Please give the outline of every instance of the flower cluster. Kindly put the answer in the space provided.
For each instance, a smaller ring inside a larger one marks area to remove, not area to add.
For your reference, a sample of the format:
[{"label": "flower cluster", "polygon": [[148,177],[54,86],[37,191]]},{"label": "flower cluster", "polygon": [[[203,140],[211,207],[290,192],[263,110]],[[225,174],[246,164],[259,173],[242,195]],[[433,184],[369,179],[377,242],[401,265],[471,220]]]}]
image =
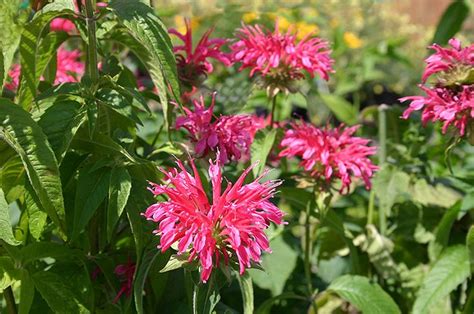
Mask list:
[{"label": "flower cluster", "polygon": [[136,264],[130,261],[125,264],[121,264],[117,265],[114,271],[116,275],[120,280],[122,282],[121,287],[115,298],[114,297],[113,303],[117,303],[121,296],[124,294],[128,297],[131,295],[133,288],[133,279],[135,272]]},{"label": "flower cluster", "polygon": [[221,51],[222,46],[226,43],[225,39],[218,38],[210,39],[209,37],[213,30],[212,28],[206,31],[193,50],[192,29],[191,29],[189,20],[185,20],[186,29],[186,33],[182,34],[175,29],[170,29],[169,33],[176,36],[183,41],[183,45],[175,46],[173,49],[176,54],[177,63],[180,79],[184,82],[194,86],[198,85],[199,81],[208,74],[213,72],[213,65],[207,60],[211,58],[219,61],[229,67],[232,63],[229,55]]},{"label": "flower cluster", "polygon": [[281,182],[274,181],[259,182],[261,177],[250,183],[244,185],[244,180],[253,167],[246,169],[234,184],[228,183],[223,192],[222,185],[223,178],[221,164],[218,157],[214,163],[210,160],[209,173],[212,189],[212,200],[208,199],[197,170],[191,159],[191,166],[194,174],[189,173],[181,162],[177,161],[178,168],[173,168],[169,171],[161,170],[166,178],[166,183],[161,185],[151,183],[150,191],[155,195],[165,195],[168,200],[151,205],[144,214],[147,219],[157,223],[158,227],[155,232],[160,236],[160,249],[165,252],[172,244],[177,243],[178,255],[189,251],[189,261],[199,260],[202,281],[206,282],[209,278],[214,267],[218,267],[221,261],[226,265],[237,260],[241,274],[255,262],[260,262],[261,252],[265,251],[270,252],[269,242],[264,232],[271,222],[281,225],[283,213],[273,204],[268,200],[275,194],[275,189]]},{"label": "flower cluster", "polygon": [[376,148],[367,146],[370,140],[353,136],[359,126],[345,128],[341,127],[333,129],[326,128],[320,129],[309,123],[291,123],[292,129],[287,130],[281,144],[283,149],[278,156],[283,157],[293,157],[297,156],[302,159],[301,166],[312,176],[318,179],[324,178],[327,183],[331,183],[336,179],[341,179],[341,193],[348,192],[352,181],[352,177],[358,177],[363,179],[368,190],[371,186],[370,179],[375,171],[379,168],[373,164],[368,157],[376,153]]},{"label": "flower cluster", "polygon": [[183,128],[188,131],[194,144],[194,150],[197,155],[204,156],[211,152],[220,152],[220,162],[225,163],[231,160],[239,160],[248,156],[250,148],[255,134],[258,129],[264,126],[261,120],[257,116],[243,114],[235,115],[223,115],[213,120],[213,113],[215,102],[215,93],[212,97],[211,105],[207,108],[204,102],[204,98],[201,95],[200,100],[193,100],[194,111],[184,107],[185,115],[181,116],[176,119],[176,128]]},{"label": "flower cluster", "polygon": [[277,84],[285,84],[286,81],[291,81],[303,78],[305,70],[312,78],[316,73],[326,80],[329,78],[328,73],[333,71],[332,66],[333,61],[330,57],[330,51],[327,42],[317,37],[311,37],[310,33],[297,43],[297,35],[291,32],[291,27],[285,34],[279,31],[278,23],[276,23],[274,32],[267,31],[258,25],[252,26],[244,25],[237,32],[238,41],[231,46],[233,61],[242,63],[240,69],[251,68],[250,75],[251,76],[258,72],[266,81],[266,85]]},{"label": "flower cluster", "polygon": [[[80,60],[82,53],[78,50],[67,50],[61,47],[57,51],[57,67],[56,76],[54,84],[58,84],[68,82],[78,82],[84,73],[85,71],[85,64]],[[21,69],[20,65],[14,64],[8,74],[9,76],[9,81],[5,85],[5,87],[11,90],[15,90],[18,88],[20,79]]]},{"label": "flower cluster", "polygon": [[410,105],[403,114],[403,118],[407,119],[413,111],[422,110],[422,122],[425,124],[430,121],[434,122],[439,121],[443,123],[442,133],[446,133],[450,126],[454,126],[458,131],[461,136],[465,135],[469,125],[474,117],[474,43],[467,47],[462,48],[459,40],[455,39],[449,40],[450,48],[443,48],[436,44],[430,47],[435,50],[435,53],[426,59],[426,67],[422,77],[423,83],[427,82],[429,78],[433,78],[434,82],[432,86],[424,85],[419,86],[425,92],[425,96],[412,96],[401,98],[400,101],[411,101]]}]

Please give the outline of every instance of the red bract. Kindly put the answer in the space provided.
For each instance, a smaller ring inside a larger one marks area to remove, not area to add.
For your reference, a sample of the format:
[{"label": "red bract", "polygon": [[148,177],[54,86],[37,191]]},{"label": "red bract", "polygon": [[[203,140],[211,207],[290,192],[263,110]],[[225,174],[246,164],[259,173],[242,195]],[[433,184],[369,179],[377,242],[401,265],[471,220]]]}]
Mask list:
[{"label": "red bract", "polygon": [[310,34],[297,43],[296,34],[292,34],[290,29],[287,33],[280,33],[277,22],[274,32],[267,31],[259,25],[251,26],[243,24],[242,28],[238,30],[237,35],[239,40],[231,46],[233,61],[238,62],[242,64],[240,69],[251,68],[250,77],[257,73],[262,75],[285,80],[294,80],[303,78],[305,70],[312,78],[316,73],[326,80],[329,78],[328,73],[333,72],[332,65],[333,61],[330,57],[330,51],[327,42]]},{"label": "red bract", "polygon": [[283,213],[273,204],[268,200],[275,194],[275,188],[280,185],[280,181],[268,181],[260,183],[261,176],[248,184],[244,184],[244,180],[251,170],[252,166],[245,170],[234,184],[229,182],[222,193],[223,174],[220,161],[217,157],[215,164],[210,160],[209,172],[212,188],[212,197],[210,201],[204,189],[198,171],[191,159],[192,174],[187,171],[181,162],[177,161],[178,168],[173,168],[169,171],[161,170],[166,178],[166,183],[162,185],[151,183],[150,190],[154,195],[165,195],[168,200],[151,205],[144,214],[146,218],[158,224],[155,233],[161,236],[159,248],[163,251],[169,249],[172,244],[177,243],[178,255],[189,251],[189,261],[199,260],[202,281],[206,282],[209,278],[213,268],[218,267],[221,261],[226,265],[233,261],[238,261],[241,275],[253,262],[260,262],[261,251],[271,252],[269,242],[264,232],[271,222],[281,225]]},{"label": "red bract", "polygon": [[436,44],[432,45],[430,48],[436,51],[435,53],[428,57],[425,61],[427,65],[426,66],[422,78],[424,83],[431,75],[443,72],[449,72],[455,70],[460,67],[462,68],[467,66],[472,69],[474,66],[474,43],[467,47],[462,48],[459,40],[453,38],[449,41],[449,45],[453,48],[444,48]]},{"label": "red bract", "polygon": [[426,93],[426,96],[413,96],[401,98],[400,101],[411,101],[409,108],[404,111],[403,118],[407,119],[413,111],[422,110],[422,121],[424,125],[429,121],[440,121],[443,123],[442,132],[445,133],[450,125],[454,126],[458,129],[461,136],[465,135],[466,129],[471,119],[474,118],[474,85],[467,86],[467,85],[459,87],[459,91],[443,87],[435,88],[429,88],[420,84],[420,88]]},{"label": "red bract", "polygon": [[133,279],[135,271],[136,264],[130,261],[125,264],[120,264],[115,268],[114,272],[119,279],[122,283],[121,288],[114,299],[112,303],[116,303],[124,293],[128,297],[130,296],[133,288]]},{"label": "red bract", "polygon": [[[78,82],[84,73],[85,71],[85,64],[80,60],[82,53],[78,50],[72,50],[70,51],[60,47],[57,53],[57,70],[55,79],[54,84],[58,84],[68,82]],[[12,90],[16,90],[19,84],[21,69],[20,65],[15,64],[9,72],[10,81],[5,85],[8,89]]]},{"label": "red bract", "polygon": [[318,178],[324,178],[327,183],[331,183],[336,179],[340,179],[342,185],[340,191],[341,193],[348,192],[353,177],[363,178],[367,189],[371,187],[370,179],[375,171],[379,168],[373,164],[368,157],[376,153],[376,148],[367,146],[370,141],[359,137],[353,136],[359,126],[355,126],[347,128],[341,127],[333,129],[326,128],[322,129],[316,127],[311,124],[302,122],[291,124],[292,129],[287,130],[281,144],[284,149],[279,154],[280,157],[293,157],[297,156],[301,158],[301,166],[312,176]]},{"label": "red bract", "polygon": [[225,39],[218,38],[210,39],[209,37],[213,30],[212,28],[206,31],[198,43],[193,51],[192,31],[189,20],[185,19],[186,31],[185,35],[180,33],[175,29],[170,29],[169,33],[174,35],[183,41],[183,45],[173,47],[173,50],[176,54],[177,64],[180,76],[181,79],[186,82],[193,83],[202,75],[206,75],[213,72],[213,66],[209,61],[210,58],[217,60],[227,66],[231,66],[231,61],[229,55],[221,51],[222,46],[227,42]]},{"label": "red bract", "polygon": [[194,144],[195,153],[199,156],[204,156],[211,152],[215,152],[220,151],[220,162],[225,163],[231,160],[238,160],[248,157],[250,149],[256,130],[264,125],[255,116],[242,114],[238,115],[223,115],[213,120],[213,112],[215,101],[215,95],[214,93],[210,107],[206,108],[202,95],[199,100],[193,100],[194,112],[184,106],[185,116],[181,116],[176,119],[176,128],[184,128],[190,133],[191,139]]}]

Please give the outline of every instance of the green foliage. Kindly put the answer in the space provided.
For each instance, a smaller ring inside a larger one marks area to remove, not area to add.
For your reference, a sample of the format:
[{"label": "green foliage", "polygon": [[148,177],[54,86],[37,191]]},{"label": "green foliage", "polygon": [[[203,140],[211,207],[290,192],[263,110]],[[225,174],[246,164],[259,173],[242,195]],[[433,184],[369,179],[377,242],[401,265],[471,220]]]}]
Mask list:
[{"label": "green foliage", "polygon": [[460,31],[462,26],[464,22],[470,14],[470,8],[468,4],[465,0],[453,0],[443,14],[437,26],[432,42],[441,45],[447,44],[449,39],[453,37]]}]

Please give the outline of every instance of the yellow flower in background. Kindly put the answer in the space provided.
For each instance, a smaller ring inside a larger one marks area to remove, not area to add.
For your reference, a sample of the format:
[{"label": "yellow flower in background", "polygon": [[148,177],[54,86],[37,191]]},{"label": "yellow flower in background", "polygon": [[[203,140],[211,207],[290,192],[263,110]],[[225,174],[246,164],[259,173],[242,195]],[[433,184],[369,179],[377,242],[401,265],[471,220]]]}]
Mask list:
[{"label": "yellow flower in background", "polygon": [[343,36],[344,41],[349,48],[354,49],[360,48],[363,44],[363,41],[355,34],[351,32],[345,32]]},{"label": "yellow flower in background", "polygon": [[285,32],[288,31],[288,30],[292,24],[289,20],[282,16],[281,16],[279,17],[278,18],[278,25],[279,29],[281,32]]},{"label": "yellow flower in background", "polygon": [[242,15],[242,20],[247,24],[252,22],[258,19],[259,19],[259,14],[255,12],[247,12]]},{"label": "yellow flower in background", "polygon": [[337,28],[340,24],[339,20],[336,18],[332,18],[329,23],[330,27],[334,29],[335,28]]},{"label": "yellow flower in background", "polygon": [[[185,17],[181,16],[175,16],[174,18],[174,22],[176,30],[181,33],[183,34],[186,33]],[[193,30],[199,26],[200,25],[199,18],[195,17],[191,17],[190,20],[190,25]]]},{"label": "yellow flower in background", "polygon": [[318,26],[314,24],[310,24],[303,21],[304,22],[299,22],[295,24],[295,26],[297,33],[297,39],[301,40],[309,34],[313,35],[317,35],[319,32],[319,28]]}]

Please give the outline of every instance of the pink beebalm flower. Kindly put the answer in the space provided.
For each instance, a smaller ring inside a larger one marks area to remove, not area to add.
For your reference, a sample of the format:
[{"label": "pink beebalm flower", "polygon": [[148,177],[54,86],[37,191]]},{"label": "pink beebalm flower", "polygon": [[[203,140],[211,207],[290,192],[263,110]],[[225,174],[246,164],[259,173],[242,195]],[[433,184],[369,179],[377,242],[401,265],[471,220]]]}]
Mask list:
[{"label": "pink beebalm flower", "polygon": [[202,281],[206,282],[209,278],[213,269],[219,266],[222,261],[224,265],[238,262],[240,274],[244,273],[245,269],[251,267],[253,262],[260,262],[262,251],[270,252],[269,241],[264,232],[269,226],[270,222],[277,224],[282,224],[283,212],[268,200],[275,194],[275,189],[282,182],[274,181],[259,182],[263,175],[248,184],[243,183],[253,166],[246,169],[234,184],[228,182],[226,188],[222,192],[222,167],[218,157],[214,164],[210,159],[209,174],[212,186],[212,198],[208,199],[197,170],[191,159],[192,174],[187,171],[181,161],[177,161],[178,168],[173,168],[169,171],[161,170],[166,178],[165,184],[159,185],[151,182],[150,191],[155,195],[165,195],[168,200],[151,205],[144,214],[145,218],[159,224],[155,231],[160,237],[160,249],[165,252],[172,244],[177,243],[178,254],[189,252],[189,261],[199,260]]},{"label": "pink beebalm flower", "polygon": [[467,47],[462,48],[459,40],[453,38],[449,42],[451,48],[444,48],[436,44],[430,47],[436,52],[426,59],[426,67],[422,78],[423,84],[431,77],[435,78],[433,86],[419,85],[426,95],[422,96],[412,96],[401,98],[400,102],[411,101],[410,105],[404,112],[402,117],[407,120],[413,111],[422,110],[422,122],[425,124],[430,121],[434,122],[439,121],[443,123],[442,132],[445,134],[450,126],[454,126],[458,131],[460,136],[464,136],[470,129],[474,116],[474,43]]},{"label": "pink beebalm flower", "polygon": [[[54,84],[59,84],[69,82],[78,82],[83,75],[85,71],[85,64],[80,60],[82,53],[78,50],[67,50],[61,47],[57,51],[57,67],[56,76]],[[19,64],[14,64],[8,74],[9,78],[9,82],[5,83],[5,87],[13,91],[18,89],[21,72],[21,68]]]},{"label": "pink beebalm flower", "polygon": [[[474,65],[474,43],[466,47],[462,48],[461,43],[458,39],[453,38],[448,41],[451,48],[444,48],[436,44],[429,47],[436,52],[430,56],[425,60],[426,66],[422,78],[425,83],[427,79],[434,74],[459,74],[457,75],[469,74],[469,71],[473,71]],[[459,72],[457,73],[451,73],[453,72]],[[470,79],[474,81],[474,78]]]},{"label": "pink beebalm flower", "polygon": [[271,32],[258,25],[250,26],[243,24],[242,28],[237,31],[237,35],[238,41],[231,45],[233,62],[241,62],[240,70],[247,68],[251,68],[250,77],[257,73],[271,81],[297,80],[304,77],[304,72],[306,72],[312,77],[317,74],[327,81],[329,77],[328,73],[333,72],[332,65],[333,61],[330,56],[330,50],[327,42],[310,34],[304,37],[301,41],[297,42],[297,37],[290,29],[285,33],[279,32],[278,21],[275,26],[275,30]]},{"label": "pink beebalm flower", "polygon": [[214,68],[209,59],[214,59],[220,62],[226,66],[230,66],[232,63],[229,54],[222,52],[222,47],[227,41],[226,39],[218,38],[209,39],[209,37],[213,30],[213,28],[206,31],[193,50],[193,46],[192,31],[189,20],[185,18],[186,33],[182,34],[173,28],[169,30],[169,33],[176,36],[183,41],[183,45],[175,46],[173,49],[176,55],[178,69],[181,80],[194,86],[196,85],[196,81],[202,80],[202,75],[204,77],[213,72]]},{"label": "pink beebalm flower", "polygon": [[194,151],[199,156],[204,156],[211,152],[215,152],[220,151],[220,162],[225,163],[231,160],[239,160],[248,157],[251,145],[253,141],[255,133],[260,127],[264,126],[258,118],[252,115],[238,114],[240,115],[222,115],[213,120],[213,111],[215,103],[215,94],[213,94],[211,104],[207,109],[202,94],[199,100],[192,100],[194,107],[194,111],[184,107],[185,115],[181,116],[176,119],[176,128],[184,128],[190,133],[191,140],[194,144]]},{"label": "pink beebalm flower", "polygon": [[420,88],[427,94],[424,96],[412,96],[401,98],[400,102],[411,101],[410,105],[404,112],[402,117],[407,120],[413,111],[422,110],[422,121],[424,125],[430,121],[434,122],[439,121],[443,123],[442,132],[446,133],[448,129],[451,125],[457,128],[461,136],[465,135],[468,126],[474,117],[474,85],[464,85],[455,90],[444,87],[437,87],[431,88],[421,85]]},{"label": "pink beebalm flower", "polygon": [[133,279],[135,271],[136,264],[130,261],[125,264],[120,264],[115,268],[114,272],[119,279],[122,283],[119,291],[113,301],[113,303],[117,303],[121,296],[124,294],[128,297],[131,295],[133,288]]},{"label": "pink beebalm flower", "polygon": [[342,126],[337,128],[331,129],[327,127],[323,129],[317,127],[309,123],[301,122],[291,124],[292,129],[287,130],[280,145],[283,149],[278,156],[283,157],[293,157],[297,156],[301,158],[301,165],[309,174],[317,179],[324,179],[327,184],[331,184],[338,179],[341,181],[340,193],[348,192],[353,178],[361,178],[365,183],[366,188],[370,190],[371,184],[370,179],[378,168],[368,157],[376,153],[376,147],[367,146],[370,140],[353,136],[359,126],[355,126],[346,128]]}]

